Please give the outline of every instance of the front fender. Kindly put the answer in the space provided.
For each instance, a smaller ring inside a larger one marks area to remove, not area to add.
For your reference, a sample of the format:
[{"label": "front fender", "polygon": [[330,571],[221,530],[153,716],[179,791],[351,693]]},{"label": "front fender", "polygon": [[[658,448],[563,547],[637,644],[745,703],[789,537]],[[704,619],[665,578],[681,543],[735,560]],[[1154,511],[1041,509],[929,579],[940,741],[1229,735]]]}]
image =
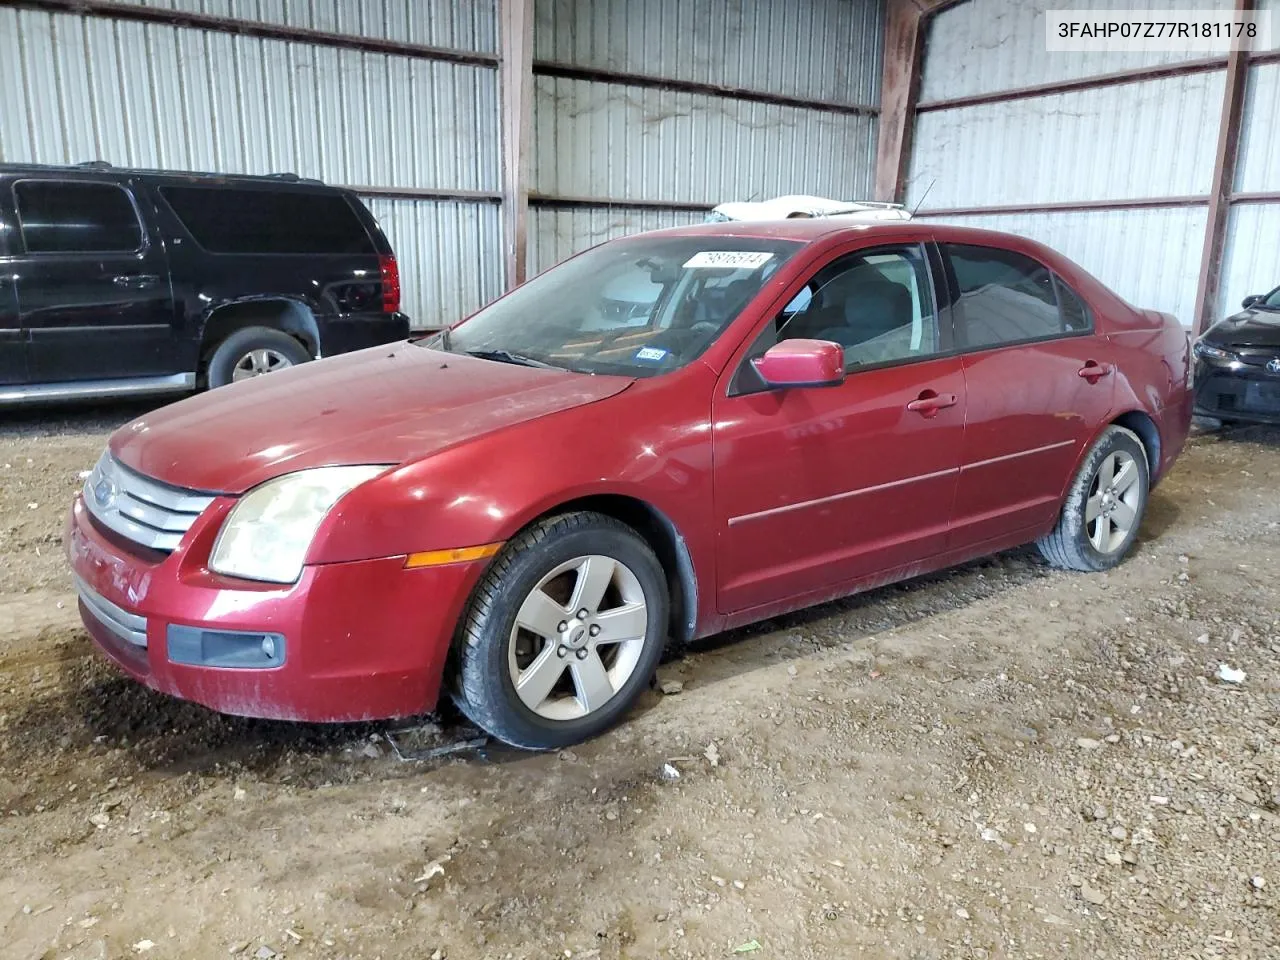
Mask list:
[{"label": "front fender", "polygon": [[709,559],[713,555],[710,406],[714,374],[705,369],[691,376],[646,381],[608,399],[541,417],[459,445],[422,460],[399,467],[353,491],[337,503],[318,531],[308,555],[308,563],[335,563],[487,544],[508,540],[535,519],[573,501],[596,496],[624,496],[648,505],[672,524],[697,563],[699,594],[711,596],[712,582]]}]

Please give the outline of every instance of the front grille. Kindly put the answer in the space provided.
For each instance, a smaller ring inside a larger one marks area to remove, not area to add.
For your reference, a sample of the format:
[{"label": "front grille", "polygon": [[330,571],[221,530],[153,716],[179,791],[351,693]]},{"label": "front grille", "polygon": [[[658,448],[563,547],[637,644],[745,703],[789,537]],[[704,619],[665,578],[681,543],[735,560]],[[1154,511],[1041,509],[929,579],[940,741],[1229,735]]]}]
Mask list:
[{"label": "front grille", "polygon": [[84,501],[91,515],[105,527],[128,540],[153,550],[169,552],[175,549],[195,521],[215,498],[210,494],[170,486],[143,476],[123,466],[108,452],[104,453],[85,482]]},{"label": "front grille", "polygon": [[144,616],[132,613],[118,606],[100,595],[79,577],[75,576],[76,589],[80,601],[91,616],[105,629],[119,639],[134,647],[145,649],[147,645],[147,621]]}]

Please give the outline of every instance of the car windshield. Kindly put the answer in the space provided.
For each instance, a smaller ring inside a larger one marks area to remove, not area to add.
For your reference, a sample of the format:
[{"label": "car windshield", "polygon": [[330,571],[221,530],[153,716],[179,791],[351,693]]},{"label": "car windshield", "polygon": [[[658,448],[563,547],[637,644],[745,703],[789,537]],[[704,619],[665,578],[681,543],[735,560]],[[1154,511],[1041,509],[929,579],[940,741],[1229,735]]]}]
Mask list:
[{"label": "car windshield", "polygon": [[504,362],[557,367],[578,372],[647,377],[681,368],[699,356],[729,325],[775,273],[803,245],[795,241],[708,235],[700,236],[642,236],[604,244],[547,271],[428,344],[433,347]]},{"label": "car windshield", "polygon": [[1280,287],[1278,287],[1267,296],[1261,305],[1265,308],[1270,309],[1280,309]]}]

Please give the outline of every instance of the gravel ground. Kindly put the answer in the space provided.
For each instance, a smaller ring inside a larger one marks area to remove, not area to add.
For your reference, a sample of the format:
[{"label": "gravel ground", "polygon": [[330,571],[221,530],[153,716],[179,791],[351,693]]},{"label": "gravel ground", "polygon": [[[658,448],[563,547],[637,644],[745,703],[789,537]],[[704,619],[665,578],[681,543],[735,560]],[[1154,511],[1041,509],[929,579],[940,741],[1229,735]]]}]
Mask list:
[{"label": "gravel ground", "polygon": [[[1198,437],[1154,496],[1135,555],[1110,575],[1053,573],[1027,549],[712,639],[673,657],[660,674],[681,692],[649,696],[617,732],[556,756],[488,749],[418,764],[398,761],[381,726],[326,728],[234,720],[160,697],[121,679],[94,655],[75,618],[58,541],[65,506],[111,429],[141,410],[120,408],[13,417],[0,429],[0,957],[22,958],[211,957],[551,958],[861,957],[941,958],[1280,957],[1280,591],[1280,432],[1255,428]],[[1217,678],[1221,663],[1246,674],[1238,685]]]}]

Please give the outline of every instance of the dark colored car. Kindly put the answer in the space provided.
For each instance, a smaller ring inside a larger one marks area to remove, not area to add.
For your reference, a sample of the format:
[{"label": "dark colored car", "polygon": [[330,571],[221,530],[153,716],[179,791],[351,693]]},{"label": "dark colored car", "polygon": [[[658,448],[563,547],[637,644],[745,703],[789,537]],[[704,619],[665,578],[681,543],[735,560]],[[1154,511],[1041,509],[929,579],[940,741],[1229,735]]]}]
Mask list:
[{"label": "dark colored car", "polygon": [[434,708],[443,686],[473,721],[504,741],[531,748],[563,747],[617,722],[649,683],[664,647],[1034,541],[1052,564],[1089,572],[1116,566],[1137,537],[1148,495],[1182,450],[1191,419],[1189,338],[1175,317],[1129,306],[1080,268],[1042,245],[1009,235],[914,222],[850,225],[831,218],[701,225],[611,241],[549,270],[440,335],[294,369],[172,404],[118,430],[72,506],[65,537],[85,626],[106,655],[142,684],[229,713],[315,722],[413,716]]},{"label": "dark colored car", "polygon": [[1245,422],[1280,424],[1280,291],[1280,286],[1269,294],[1245,297],[1242,311],[1215,324],[1195,343],[1195,411],[1198,415],[1218,419],[1224,423]]},{"label": "dark colored car", "polygon": [[291,175],[256,177],[132,170],[97,163],[71,167],[0,165],[0,404],[176,392],[240,380],[314,359],[406,338],[410,323],[399,307],[399,275],[394,253],[371,213],[353,193]]}]

